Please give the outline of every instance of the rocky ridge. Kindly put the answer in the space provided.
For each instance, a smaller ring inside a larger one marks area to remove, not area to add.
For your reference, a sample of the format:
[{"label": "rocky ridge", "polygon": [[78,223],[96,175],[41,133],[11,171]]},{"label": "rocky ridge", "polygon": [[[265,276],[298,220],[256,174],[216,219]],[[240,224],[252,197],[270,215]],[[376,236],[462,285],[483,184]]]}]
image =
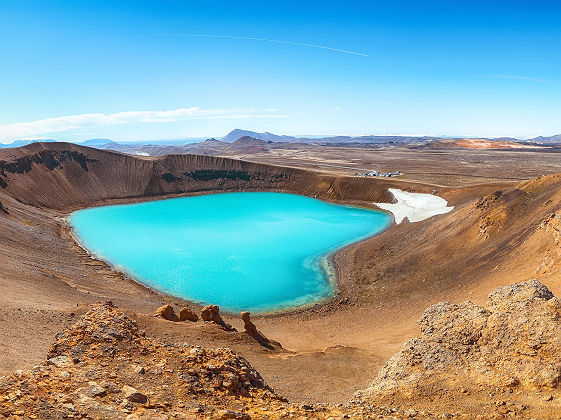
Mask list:
[{"label": "rocky ridge", "polygon": [[[4,398],[0,405],[0,413],[7,417],[18,416],[29,418],[153,418],[181,411],[193,416],[207,416],[222,407],[230,405],[235,401],[250,401],[256,398],[273,404],[283,402],[268,386],[247,361],[228,349],[205,349],[198,347],[157,342],[145,337],[132,319],[109,304],[96,305],[75,324],[58,335],[45,363],[34,368],[29,372],[18,372],[0,381],[0,393]],[[209,411],[204,407],[210,403],[215,407]]]}]

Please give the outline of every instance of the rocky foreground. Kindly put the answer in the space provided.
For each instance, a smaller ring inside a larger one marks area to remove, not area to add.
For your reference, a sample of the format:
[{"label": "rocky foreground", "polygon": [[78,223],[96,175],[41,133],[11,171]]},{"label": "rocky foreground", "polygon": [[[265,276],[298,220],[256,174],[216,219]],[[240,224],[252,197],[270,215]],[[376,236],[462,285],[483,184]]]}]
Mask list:
[{"label": "rocky foreground", "polygon": [[229,349],[206,349],[189,345],[160,342],[145,336],[132,319],[109,303],[94,306],[75,324],[58,335],[44,363],[35,367],[29,372],[18,371],[11,375],[0,379],[0,415],[9,418],[52,419],[80,418],[103,419],[195,419],[200,418],[231,419],[270,418],[340,418],[351,413],[363,418],[363,408],[352,410],[342,407],[290,404],[270,388],[246,360]]},{"label": "rocky foreground", "polygon": [[287,401],[270,388],[246,360],[228,349],[205,349],[191,345],[161,342],[145,336],[133,319],[109,303],[95,305],[75,324],[58,335],[44,363],[27,372],[20,371],[0,379],[0,415],[9,418],[52,419],[75,418],[124,419],[183,419],[212,418],[221,419],[306,418],[486,418],[519,417],[528,418],[560,418],[561,413],[561,303],[540,282],[533,281],[502,287],[491,293],[485,308],[466,301],[461,304],[441,303],[427,308],[420,321],[421,335],[409,341],[386,363],[370,387],[354,396],[348,404],[343,406],[294,404]]}]

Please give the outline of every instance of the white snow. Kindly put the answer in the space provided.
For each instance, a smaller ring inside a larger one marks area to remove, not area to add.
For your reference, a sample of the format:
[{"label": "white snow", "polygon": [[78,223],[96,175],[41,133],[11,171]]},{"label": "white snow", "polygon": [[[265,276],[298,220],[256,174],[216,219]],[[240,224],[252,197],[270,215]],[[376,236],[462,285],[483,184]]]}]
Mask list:
[{"label": "white snow", "polygon": [[403,191],[398,189],[391,188],[387,190],[393,195],[397,202],[393,204],[387,203],[373,203],[377,206],[392,213],[394,217],[396,224],[400,224],[405,217],[411,222],[416,222],[424,220],[435,215],[444,214],[449,212],[455,207],[451,206],[447,206],[448,202],[444,199],[435,195],[423,193],[415,193]]}]

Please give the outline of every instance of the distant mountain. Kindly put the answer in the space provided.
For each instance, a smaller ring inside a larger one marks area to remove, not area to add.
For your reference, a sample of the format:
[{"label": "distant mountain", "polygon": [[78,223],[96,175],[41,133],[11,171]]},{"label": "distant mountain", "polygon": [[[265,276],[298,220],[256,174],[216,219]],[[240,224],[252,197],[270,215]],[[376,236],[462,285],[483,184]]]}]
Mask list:
[{"label": "distant mountain", "polygon": [[230,144],[233,146],[257,145],[261,146],[262,145],[266,145],[272,143],[272,141],[266,141],[256,138],[248,136],[244,136],[240,138],[239,138]]},{"label": "distant mountain", "polygon": [[235,129],[221,139],[224,142],[231,143],[243,137],[250,137],[256,139],[265,141],[278,142],[289,142],[298,141],[298,139],[291,136],[277,135],[267,132],[263,133],[259,133],[247,130]]},{"label": "distant mountain", "polygon": [[315,138],[305,138],[297,139],[301,142],[312,143],[324,143],[333,144],[350,143],[373,144],[400,143],[398,144],[412,144],[429,142],[438,139],[437,137],[417,136],[355,136],[357,137],[349,136],[331,136],[333,137]]},{"label": "distant mountain", "polygon": [[513,137],[492,137],[494,138],[489,138],[486,140],[493,141],[502,141],[517,142],[524,141]]},{"label": "distant mountain", "polygon": [[[447,138],[440,136],[422,136],[376,135],[354,136],[320,136],[298,137],[281,135],[277,135],[269,132],[259,133],[247,130],[235,129],[223,138],[222,141],[228,143],[232,143],[241,138],[247,137],[268,142],[303,143],[324,145],[367,144],[387,144],[422,145],[430,143],[443,141],[448,139],[453,140],[458,140],[465,139],[465,137],[451,137]],[[491,142],[506,142],[552,144],[561,144],[561,134],[545,137],[541,136],[526,140],[522,140],[511,137],[487,138],[481,138]]]},{"label": "distant mountain", "polygon": [[96,147],[103,146],[108,144],[115,143],[115,142],[110,139],[106,139],[100,138],[102,139],[92,139],[86,140],[80,143],[81,145],[91,147]]},{"label": "distant mountain", "polygon": [[549,144],[561,144],[561,134],[557,134],[559,135],[555,135],[547,137],[540,136],[527,140],[527,141],[531,142]]},{"label": "distant mountain", "polygon": [[29,140],[18,140],[11,143],[7,144],[0,143],[0,148],[6,148],[19,147],[34,143],[41,142],[57,142],[57,140],[51,139],[31,139]]},{"label": "distant mountain", "polygon": [[222,139],[223,142],[231,143],[243,137],[248,137],[264,141],[271,142],[306,143],[314,144],[353,143],[376,143],[380,144],[387,143],[400,143],[411,144],[431,141],[437,139],[437,137],[394,136],[328,136],[298,137],[282,135],[277,135],[269,132],[259,133],[247,130],[235,129]]},{"label": "distant mountain", "polygon": [[[82,142],[75,143],[85,146],[97,148],[108,148],[119,144],[109,139],[90,139]],[[0,143],[0,148],[4,148],[19,147],[34,143],[42,142],[46,142],[50,143],[54,142],[58,142],[58,140],[50,139],[31,139],[29,140],[18,140],[13,142],[9,144],[4,144]]]}]

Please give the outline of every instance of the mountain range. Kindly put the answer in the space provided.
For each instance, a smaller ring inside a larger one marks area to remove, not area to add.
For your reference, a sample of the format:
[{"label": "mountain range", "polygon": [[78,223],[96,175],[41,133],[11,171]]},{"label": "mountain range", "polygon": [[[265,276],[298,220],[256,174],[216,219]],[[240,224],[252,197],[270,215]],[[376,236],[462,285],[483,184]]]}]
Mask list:
[{"label": "mountain range", "polygon": [[[421,144],[443,140],[464,139],[465,137],[418,136],[380,135],[350,136],[317,136],[300,137],[284,135],[279,135],[268,132],[259,133],[254,131],[239,129],[235,129],[219,140],[220,143],[233,143],[241,138],[248,137],[266,142],[281,143],[333,144],[344,144],[348,143],[361,144]],[[190,138],[167,140],[159,140],[136,142],[117,142],[111,139],[97,138],[74,143],[86,146],[104,149],[115,149],[119,146],[159,146],[163,145],[170,146],[181,146],[201,143],[197,142],[193,143],[194,139]],[[490,138],[482,138],[491,141],[505,141],[525,143],[552,144],[561,144],[561,134],[549,136],[541,136],[523,140],[510,137]],[[8,144],[0,143],[0,148],[19,147],[38,142],[58,142],[54,139],[32,139],[30,140],[18,140]],[[219,141],[213,138],[205,141]]]},{"label": "mountain range", "polygon": [[[412,136],[390,135],[385,136],[381,135],[349,136],[299,137],[282,135],[278,135],[268,132],[261,133],[247,130],[235,129],[221,139],[222,142],[231,143],[243,137],[249,137],[269,142],[307,143],[318,144],[361,143],[381,144],[386,143],[417,144],[442,140],[446,138],[439,136]],[[511,137],[489,138],[484,138],[485,140],[496,141],[527,142],[545,144],[561,144],[561,134],[546,137],[542,136],[524,140]],[[464,139],[465,137],[458,136],[450,139]]]}]

